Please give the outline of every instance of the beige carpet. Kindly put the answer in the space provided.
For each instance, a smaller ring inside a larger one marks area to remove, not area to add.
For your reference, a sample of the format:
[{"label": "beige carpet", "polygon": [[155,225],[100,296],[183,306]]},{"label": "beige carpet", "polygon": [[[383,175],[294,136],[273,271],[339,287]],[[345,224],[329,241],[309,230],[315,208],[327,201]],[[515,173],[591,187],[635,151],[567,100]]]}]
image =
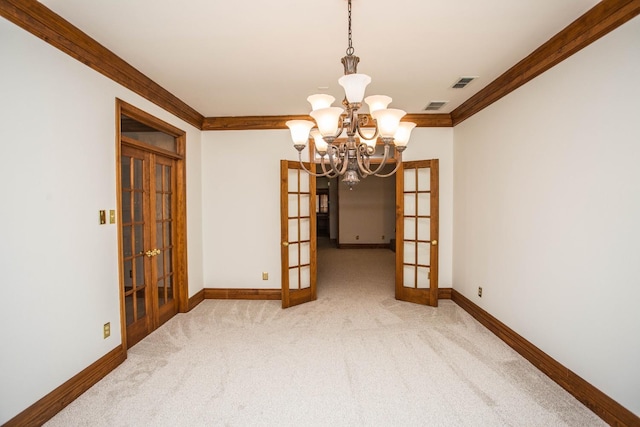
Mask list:
[{"label": "beige carpet", "polygon": [[47,426],[306,426],[311,425],[334,426],[597,426],[606,424],[498,339],[451,301],[442,301],[437,309],[396,301],[393,294],[393,253],[388,250],[337,250],[320,248],[319,300],[282,311],[279,301],[242,301],[206,300],[188,314],[180,314],[134,347],[122,365],[52,419]]}]

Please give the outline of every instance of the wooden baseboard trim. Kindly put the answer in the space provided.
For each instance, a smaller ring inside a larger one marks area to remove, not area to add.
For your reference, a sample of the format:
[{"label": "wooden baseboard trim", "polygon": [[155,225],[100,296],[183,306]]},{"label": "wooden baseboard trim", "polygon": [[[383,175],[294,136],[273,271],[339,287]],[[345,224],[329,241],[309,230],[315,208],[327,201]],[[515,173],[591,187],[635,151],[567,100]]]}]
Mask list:
[{"label": "wooden baseboard trim", "polygon": [[337,248],[340,249],[390,249],[390,244],[388,243],[381,243],[379,244],[337,244]]},{"label": "wooden baseboard trim", "polygon": [[126,352],[121,344],[120,345],[67,381],[4,424],[4,427],[31,426],[38,426],[42,425],[49,420],[74,400],[99,381],[119,365],[126,359]]},{"label": "wooden baseboard trim", "polygon": [[204,299],[228,299],[251,300],[282,300],[281,289],[234,289],[212,288],[204,288]]},{"label": "wooden baseboard trim", "polygon": [[571,394],[588,408],[610,425],[621,426],[640,426],[640,418],[579,376],[555,360],[507,326],[457,291],[452,288],[451,299],[458,305],[531,363]]},{"label": "wooden baseboard trim", "polygon": [[205,297],[205,293],[204,289],[202,289],[191,297],[189,298],[188,305],[188,311],[190,311],[203,301],[204,301]]},{"label": "wooden baseboard trim", "polygon": [[452,300],[452,294],[453,288],[438,288],[438,298],[439,300],[444,299]]}]

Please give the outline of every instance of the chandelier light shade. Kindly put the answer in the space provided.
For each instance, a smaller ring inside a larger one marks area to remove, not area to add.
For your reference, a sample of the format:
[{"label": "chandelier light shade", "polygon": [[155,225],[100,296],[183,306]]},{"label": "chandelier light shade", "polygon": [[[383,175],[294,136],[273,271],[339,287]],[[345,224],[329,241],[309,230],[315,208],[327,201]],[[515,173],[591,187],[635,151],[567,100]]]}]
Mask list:
[{"label": "chandelier light shade", "polygon": [[371,77],[365,74],[349,74],[341,77],[338,82],[344,89],[346,98],[350,104],[358,104],[362,103],[367,85],[371,82]]},{"label": "chandelier light shade", "polygon": [[[316,121],[302,120],[291,120],[285,123],[290,129],[294,146],[298,151],[301,165],[309,173],[315,176],[325,176],[330,178],[341,176],[350,189],[359,182],[359,177],[365,178],[371,175],[386,177],[393,175],[398,169],[402,161],[402,154],[408,143],[412,129],[417,125],[413,123],[400,121],[406,113],[402,110],[388,107],[393,99],[384,95],[365,96],[366,87],[372,80],[368,75],[356,73],[359,57],[355,56],[352,44],[351,17],[351,0],[348,0],[348,47],[341,61],[344,67],[344,75],[337,81],[344,89],[345,97],[342,103],[345,108],[333,107],[334,97],[326,94],[315,94],[306,98],[313,108],[309,115]],[[314,139],[315,153],[320,156],[321,173],[313,173],[306,169],[302,160],[302,152],[307,145],[310,136]],[[382,142],[383,148],[379,163],[372,168],[371,157],[375,154],[378,139]],[[363,98],[369,108],[369,113],[374,123],[370,125],[368,116],[357,114],[362,105]],[[395,168],[389,173],[380,173],[393,156],[395,151]],[[337,138],[346,132],[346,142]]]},{"label": "chandelier light shade", "polygon": [[326,108],[322,108],[314,110],[310,113],[311,117],[316,121],[319,130],[323,137],[329,137],[337,134],[341,114],[343,113],[344,109],[339,107],[330,107]]}]

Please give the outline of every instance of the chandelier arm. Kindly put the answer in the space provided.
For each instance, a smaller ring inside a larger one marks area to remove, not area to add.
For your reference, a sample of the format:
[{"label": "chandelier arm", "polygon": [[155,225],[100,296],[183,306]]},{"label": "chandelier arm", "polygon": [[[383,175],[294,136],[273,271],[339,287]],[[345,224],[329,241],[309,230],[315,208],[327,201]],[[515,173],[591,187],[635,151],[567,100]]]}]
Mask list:
[{"label": "chandelier arm", "polygon": [[[380,164],[376,170],[371,172],[371,174],[380,177],[384,177],[378,173],[386,166],[387,162],[389,159],[389,145],[385,143],[384,148],[384,155],[382,160]],[[385,175],[383,176],[388,176],[392,175],[395,171],[389,175]]]},{"label": "chandelier arm", "polygon": [[331,170],[327,170],[325,160],[323,155],[321,158],[321,167],[326,177],[330,178],[334,178],[338,176],[338,171],[332,168]]},{"label": "chandelier arm", "polygon": [[301,157],[301,152],[299,152],[299,162],[303,170],[309,174],[310,175],[317,177],[324,177],[328,176],[328,173],[319,174],[312,172],[305,167]]},{"label": "chandelier arm", "polygon": [[365,164],[365,156],[362,152],[361,154],[360,146],[365,145],[367,144],[360,144],[356,153],[357,160],[360,174],[364,179],[368,176],[373,174],[373,173],[370,168],[369,165]]},{"label": "chandelier arm", "polygon": [[357,126],[357,132],[360,138],[369,141],[377,139],[379,135],[379,130],[377,124],[378,123],[376,123],[374,135],[368,138],[369,137],[364,136],[362,132],[361,131],[360,126]]},{"label": "chandelier arm", "polygon": [[395,168],[390,173],[386,174],[375,174],[375,176],[383,178],[389,177],[395,174],[399,168],[402,163],[402,154],[400,151],[397,159]]}]

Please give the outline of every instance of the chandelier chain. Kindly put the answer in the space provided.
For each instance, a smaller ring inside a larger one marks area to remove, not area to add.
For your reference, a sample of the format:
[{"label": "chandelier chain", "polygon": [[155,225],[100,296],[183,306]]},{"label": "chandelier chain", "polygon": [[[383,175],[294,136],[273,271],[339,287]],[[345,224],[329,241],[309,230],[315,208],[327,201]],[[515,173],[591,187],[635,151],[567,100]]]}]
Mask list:
[{"label": "chandelier chain", "polygon": [[352,45],[352,36],[351,21],[352,23],[351,17],[351,13],[352,7],[351,0],[348,0],[348,47],[346,51],[346,55],[350,56],[354,54],[354,49]]}]

